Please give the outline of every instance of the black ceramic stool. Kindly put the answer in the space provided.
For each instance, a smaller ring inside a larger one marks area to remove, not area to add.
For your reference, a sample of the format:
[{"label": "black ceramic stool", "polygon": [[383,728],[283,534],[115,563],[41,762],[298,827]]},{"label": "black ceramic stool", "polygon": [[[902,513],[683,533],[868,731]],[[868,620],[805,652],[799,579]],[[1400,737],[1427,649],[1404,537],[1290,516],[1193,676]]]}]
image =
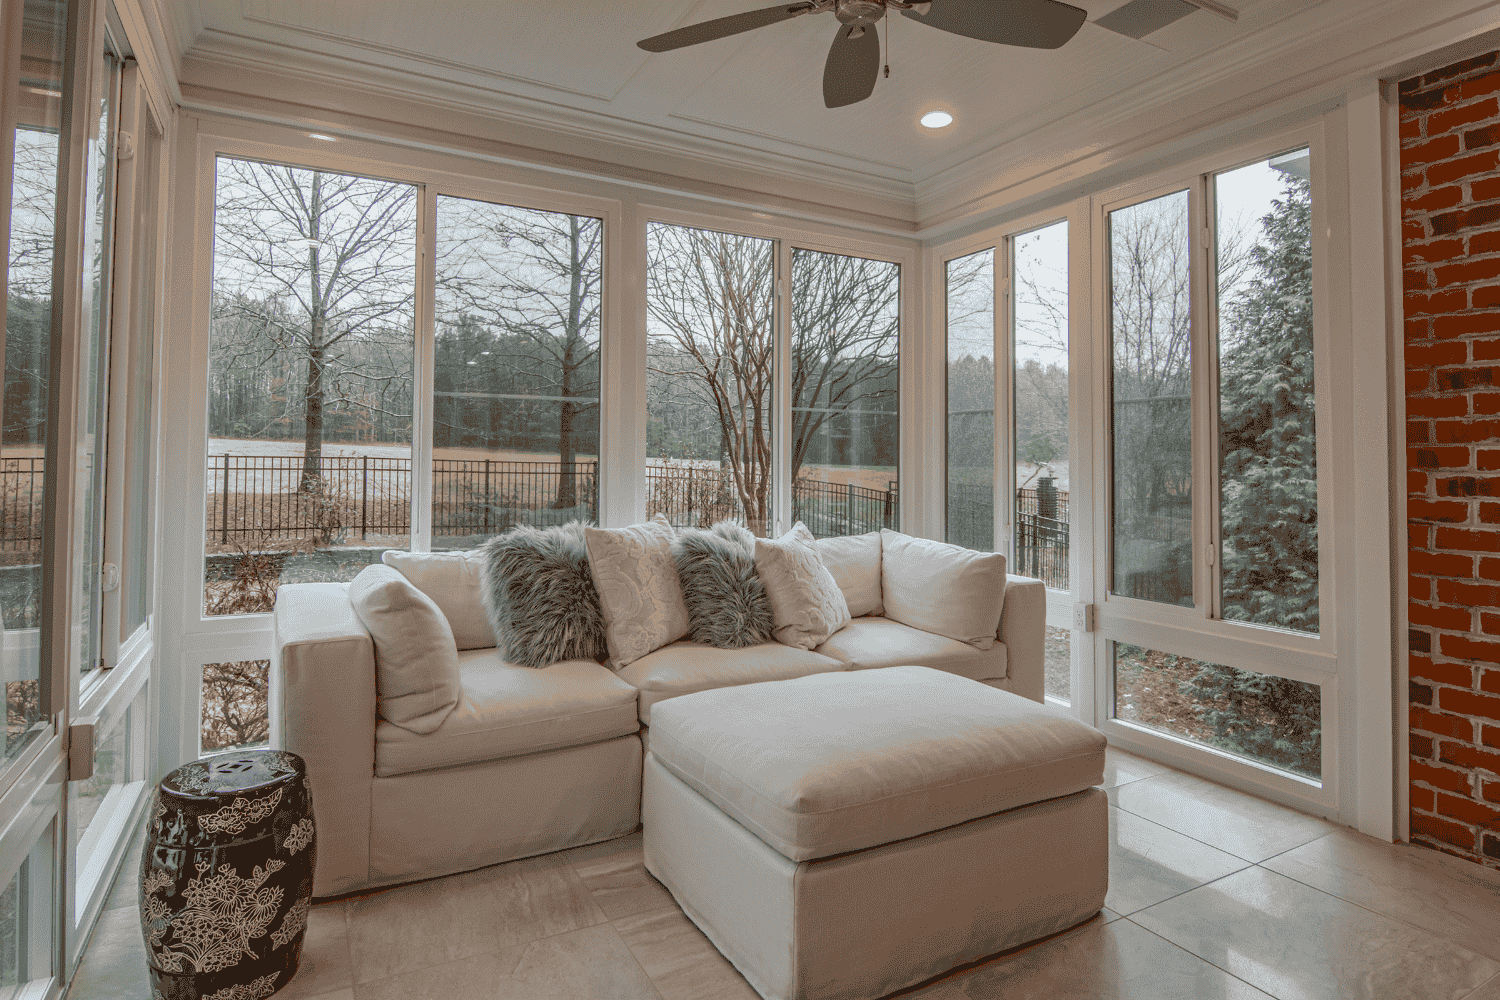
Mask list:
[{"label": "black ceramic stool", "polygon": [[285,751],[253,750],[192,762],[169,772],[157,789],[141,864],[141,919],[155,1000],[261,1000],[285,985],[297,971],[313,888],[315,845],[310,785],[302,758]]}]

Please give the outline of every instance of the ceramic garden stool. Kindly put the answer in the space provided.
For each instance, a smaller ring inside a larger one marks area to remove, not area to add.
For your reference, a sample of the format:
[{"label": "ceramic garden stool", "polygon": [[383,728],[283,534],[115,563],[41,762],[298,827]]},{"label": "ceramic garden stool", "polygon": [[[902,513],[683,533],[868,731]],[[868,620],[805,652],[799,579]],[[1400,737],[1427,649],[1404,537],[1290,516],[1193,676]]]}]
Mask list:
[{"label": "ceramic garden stool", "polygon": [[254,749],[193,762],[171,771],[158,786],[141,863],[141,917],[154,1000],[261,1000],[289,982],[297,970],[313,889],[315,845],[310,783],[303,760],[291,752]]}]

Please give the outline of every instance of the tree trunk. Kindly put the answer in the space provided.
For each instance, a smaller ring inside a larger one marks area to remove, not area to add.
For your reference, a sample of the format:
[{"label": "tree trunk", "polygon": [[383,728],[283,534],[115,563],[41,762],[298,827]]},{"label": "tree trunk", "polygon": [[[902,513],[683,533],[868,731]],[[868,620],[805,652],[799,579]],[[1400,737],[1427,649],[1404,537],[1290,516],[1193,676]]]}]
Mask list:
[{"label": "tree trunk", "polygon": [[559,406],[558,444],[560,468],[555,508],[566,508],[576,505],[575,447],[573,436],[575,406],[572,400],[575,370],[578,365],[575,353],[581,330],[582,291],[581,286],[583,261],[580,254],[580,225],[577,216],[569,216],[570,270],[569,308],[563,355],[561,361],[561,384],[559,394],[564,397]]},{"label": "tree trunk", "polygon": [[322,485],[321,462],[321,449],[323,437],[323,353],[325,322],[320,275],[318,242],[320,238],[321,194],[321,171],[314,171],[308,212],[309,264],[310,303],[307,380],[305,393],[304,446],[304,462],[300,491],[306,493],[315,492]]}]

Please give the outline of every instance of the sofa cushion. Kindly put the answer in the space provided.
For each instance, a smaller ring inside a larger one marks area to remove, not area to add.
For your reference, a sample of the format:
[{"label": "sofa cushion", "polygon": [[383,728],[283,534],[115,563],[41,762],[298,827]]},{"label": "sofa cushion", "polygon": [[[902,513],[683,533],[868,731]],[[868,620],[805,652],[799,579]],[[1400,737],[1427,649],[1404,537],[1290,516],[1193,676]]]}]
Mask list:
[{"label": "sofa cushion", "polygon": [[652,706],[658,702],[686,694],[715,688],[794,678],[820,672],[845,670],[844,665],[831,657],[773,642],[732,650],[726,650],[683,640],[646,655],[620,671],[619,676],[639,690],[638,708],[641,721],[649,724]]},{"label": "sofa cushion", "polygon": [[458,702],[460,685],[456,645],[447,620],[437,604],[392,566],[376,564],[365,566],[349,585],[348,598],[355,613],[372,638],[375,649],[377,703],[380,717],[414,734],[427,734],[438,728]]},{"label": "sofa cushion", "polygon": [[586,527],[584,531],[592,575],[600,598],[611,665],[618,669],[655,650],[688,634],[688,615],[670,548],[674,530],[660,513],[650,522],[617,529]]},{"label": "sofa cushion", "polygon": [[1002,553],[981,552],[954,545],[882,529],[882,587],[886,618],[961,641],[985,651],[995,644],[1002,612],[1006,579],[1006,558]]},{"label": "sofa cushion", "polygon": [[790,530],[775,540],[759,538],[755,540],[755,567],[765,585],[771,604],[777,640],[787,645],[811,651],[850,620],[848,606],[836,582],[822,563],[812,534],[800,520]]},{"label": "sofa cushion", "polygon": [[397,569],[415,586],[434,601],[446,616],[458,650],[495,647],[497,641],[484,605],[479,550],[419,553],[393,549],[382,552],[382,562]]},{"label": "sofa cushion", "polygon": [[489,540],[479,550],[483,568],[483,591],[496,645],[509,663],[538,668],[569,659],[601,660],[608,655],[600,601],[592,578],[582,523],[576,522],[544,529],[518,526]]},{"label": "sofa cushion", "polygon": [[815,650],[819,653],[839,660],[852,670],[907,665],[921,665],[977,680],[999,679],[1006,676],[1008,659],[1006,645],[997,643],[987,650],[980,650],[969,644],[927,632],[881,617],[866,617],[855,619]]},{"label": "sofa cushion", "polygon": [[506,663],[496,649],[467,651],[458,655],[462,691],[457,706],[437,729],[421,737],[383,721],[376,728],[375,773],[383,777],[443,767],[468,764],[591,743],[637,731],[636,690],[596,662],[581,660],[562,661],[539,669]]},{"label": "sofa cushion", "polygon": [[883,614],[881,579],[881,537],[878,530],[858,535],[839,536],[817,539],[815,543],[822,562],[843,593],[851,618]]},{"label": "sofa cushion", "polygon": [[784,856],[797,862],[884,844],[1033,803],[1079,792],[1103,781],[1105,736],[1061,711],[953,674],[913,666],[816,675],[789,681],[701,692],[658,705],[652,723],[651,754],[670,771]]},{"label": "sofa cushion", "polygon": [[688,640],[726,649],[735,649],[771,641],[773,634],[772,610],[764,583],[756,571],[754,556],[754,536],[743,525],[721,520],[709,529],[686,528],[677,532],[671,547],[689,617]]}]

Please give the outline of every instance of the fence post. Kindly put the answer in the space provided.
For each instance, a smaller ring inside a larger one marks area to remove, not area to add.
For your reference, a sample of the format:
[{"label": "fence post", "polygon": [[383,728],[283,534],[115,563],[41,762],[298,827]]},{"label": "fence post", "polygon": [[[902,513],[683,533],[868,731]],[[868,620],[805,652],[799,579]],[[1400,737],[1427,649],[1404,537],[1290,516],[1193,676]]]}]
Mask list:
[{"label": "fence post", "polygon": [[593,521],[597,524],[600,520],[599,501],[599,463],[597,459],[591,464],[591,484],[590,488],[591,498],[591,512]]},{"label": "fence post", "polygon": [[489,534],[490,530],[492,502],[491,489],[491,460],[486,457],[485,462],[483,505],[484,510],[483,529],[483,534]]},{"label": "fence post", "polygon": [[893,521],[894,491],[888,487],[885,492],[883,516],[882,523],[884,527],[892,530],[896,530]]},{"label": "fence post", "polygon": [[225,453],[224,460],[223,491],[221,509],[221,544],[227,544],[229,496],[229,467],[230,457],[229,453]]},{"label": "fence post", "polygon": [[362,465],[362,494],[361,517],[361,541],[367,540],[368,504],[368,489],[369,455],[364,455]]},{"label": "fence post", "polygon": [[854,482],[851,480],[846,482],[846,523],[845,534],[854,534]]}]

